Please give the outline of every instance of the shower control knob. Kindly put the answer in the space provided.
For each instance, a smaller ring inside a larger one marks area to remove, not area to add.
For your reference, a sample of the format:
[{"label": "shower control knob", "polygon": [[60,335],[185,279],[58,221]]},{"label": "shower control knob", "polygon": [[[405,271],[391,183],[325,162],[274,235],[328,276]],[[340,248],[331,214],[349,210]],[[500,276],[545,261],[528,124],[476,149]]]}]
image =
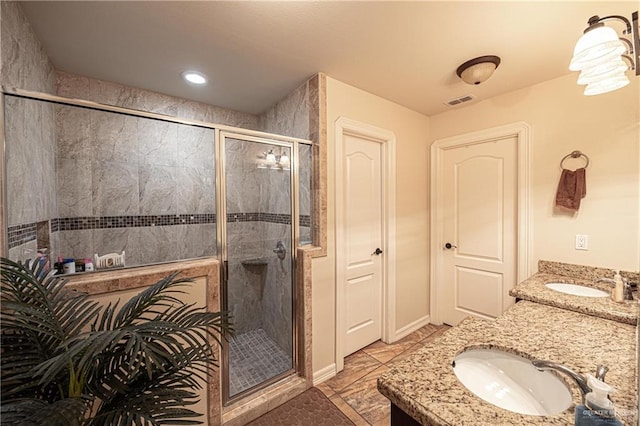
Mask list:
[{"label": "shower control knob", "polygon": [[444,245],[444,248],[448,250],[453,248],[457,248],[457,246],[448,242]]},{"label": "shower control knob", "polygon": [[376,248],[376,250],[371,254],[378,255],[379,255],[383,253],[383,252],[380,248]]},{"label": "shower control knob", "polygon": [[277,248],[272,251],[277,254],[278,259],[282,260],[285,259],[286,255],[286,249],[282,241],[278,241],[276,247]]}]

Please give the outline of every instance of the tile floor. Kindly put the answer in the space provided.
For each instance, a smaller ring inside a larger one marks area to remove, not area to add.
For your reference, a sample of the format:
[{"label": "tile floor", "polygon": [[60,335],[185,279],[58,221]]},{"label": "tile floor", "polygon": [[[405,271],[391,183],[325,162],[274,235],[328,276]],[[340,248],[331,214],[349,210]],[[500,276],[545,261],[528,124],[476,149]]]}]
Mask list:
[{"label": "tile floor", "polygon": [[445,325],[439,326],[429,324],[398,341],[389,345],[379,341],[345,358],[344,369],[334,377],[322,383],[317,386],[338,408],[358,426],[378,426],[390,424],[390,403],[384,396],[377,391],[376,383],[378,376],[387,371],[393,364],[406,358],[425,345],[429,344],[450,327]]},{"label": "tile floor", "polygon": [[229,344],[229,365],[230,395],[234,395],[282,373],[292,368],[292,359],[270,339],[263,329],[257,329],[236,336]]}]

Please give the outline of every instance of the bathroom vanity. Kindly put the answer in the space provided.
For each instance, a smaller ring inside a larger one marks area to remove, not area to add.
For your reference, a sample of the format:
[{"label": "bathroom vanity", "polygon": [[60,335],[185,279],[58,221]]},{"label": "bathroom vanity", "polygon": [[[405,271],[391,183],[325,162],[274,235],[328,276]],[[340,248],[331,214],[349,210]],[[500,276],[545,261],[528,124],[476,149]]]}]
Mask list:
[{"label": "bathroom vanity", "polygon": [[[579,277],[561,274],[564,270],[550,270],[541,264],[540,272],[516,287],[511,294],[520,299],[538,299],[534,300],[521,300],[495,320],[483,320],[469,317],[408,359],[396,365],[378,379],[378,390],[392,402],[391,425],[523,425],[527,424],[554,425],[574,425],[574,408],[582,402],[582,394],[578,386],[569,376],[562,374],[557,375],[570,392],[571,398],[566,409],[554,415],[526,415],[500,408],[476,396],[457,379],[452,362],[460,353],[479,348],[508,352],[532,361],[543,360],[561,364],[582,375],[589,374],[595,375],[597,366],[605,364],[609,369],[604,380],[616,390],[611,396],[619,418],[624,424],[635,425],[638,421],[637,349],[636,324],[638,313],[637,300],[615,305],[608,297],[591,298],[560,293],[545,286],[546,279],[594,287],[584,273]],[[589,268],[581,272],[599,274],[608,271]]]},{"label": "bathroom vanity", "polygon": [[[599,317],[635,325],[638,320],[638,303],[632,303],[628,301],[624,303],[615,303],[610,296],[612,289],[611,283],[597,282],[598,279],[613,277],[614,271],[610,269],[590,267],[541,260],[538,265],[538,272],[529,278],[518,284],[510,291],[510,295],[520,299],[553,306]],[[604,291],[605,297],[579,297],[548,288],[547,283],[565,283]],[[631,282],[638,282],[640,278],[640,273],[622,271],[621,274]],[[634,292],[634,296],[637,302],[638,292]]]}]

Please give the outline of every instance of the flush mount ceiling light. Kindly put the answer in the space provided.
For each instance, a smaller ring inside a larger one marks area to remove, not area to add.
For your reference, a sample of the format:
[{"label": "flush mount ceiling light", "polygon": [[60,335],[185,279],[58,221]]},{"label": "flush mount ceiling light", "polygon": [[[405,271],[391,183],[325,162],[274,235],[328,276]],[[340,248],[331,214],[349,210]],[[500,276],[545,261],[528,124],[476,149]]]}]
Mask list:
[{"label": "flush mount ceiling light", "polygon": [[[569,69],[573,71],[580,71],[577,83],[586,86],[584,95],[595,95],[610,92],[626,86],[630,81],[626,74],[627,70],[635,70],[635,76],[640,75],[638,64],[640,49],[640,39],[638,33],[638,11],[632,13],[631,23],[625,16],[615,15],[602,17],[596,16],[589,18],[587,27],[575,46]],[[604,24],[608,20],[621,22],[626,26],[622,32],[623,37],[619,37],[615,29]]]},{"label": "flush mount ceiling light", "polygon": [[188,82],[193,84],[200,85],[206,84],[207,80],[206,76],[203,74],[199,72],[195,71],[186,71],[181,74],[184,80]]},{"label": "flush mount ceiling light", "polygon": [[500,64],[501,60],[498,56],[489,55],[475,58],[465,62],[457,68],[456,73],[465,83],[472,85],[477,85],[489,79]]}]

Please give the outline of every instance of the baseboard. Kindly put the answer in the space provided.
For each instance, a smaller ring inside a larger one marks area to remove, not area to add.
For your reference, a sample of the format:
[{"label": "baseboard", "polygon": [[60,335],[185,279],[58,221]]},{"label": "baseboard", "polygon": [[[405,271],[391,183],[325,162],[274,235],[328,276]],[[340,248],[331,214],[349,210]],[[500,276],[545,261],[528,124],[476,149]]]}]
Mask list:
[{"label": "baseboard", "polygon": [[313,373],[313,385],[315,386],[333,377],[337,374],[336,368],[336,364],[334,363],[323,368]]},{"label": "baseboard", "polygon": [[403,338],[424,326],[430,323],[430,314],[420,318],[416,320],[397,330],[396,329],[395,335],[394,342]]}]

